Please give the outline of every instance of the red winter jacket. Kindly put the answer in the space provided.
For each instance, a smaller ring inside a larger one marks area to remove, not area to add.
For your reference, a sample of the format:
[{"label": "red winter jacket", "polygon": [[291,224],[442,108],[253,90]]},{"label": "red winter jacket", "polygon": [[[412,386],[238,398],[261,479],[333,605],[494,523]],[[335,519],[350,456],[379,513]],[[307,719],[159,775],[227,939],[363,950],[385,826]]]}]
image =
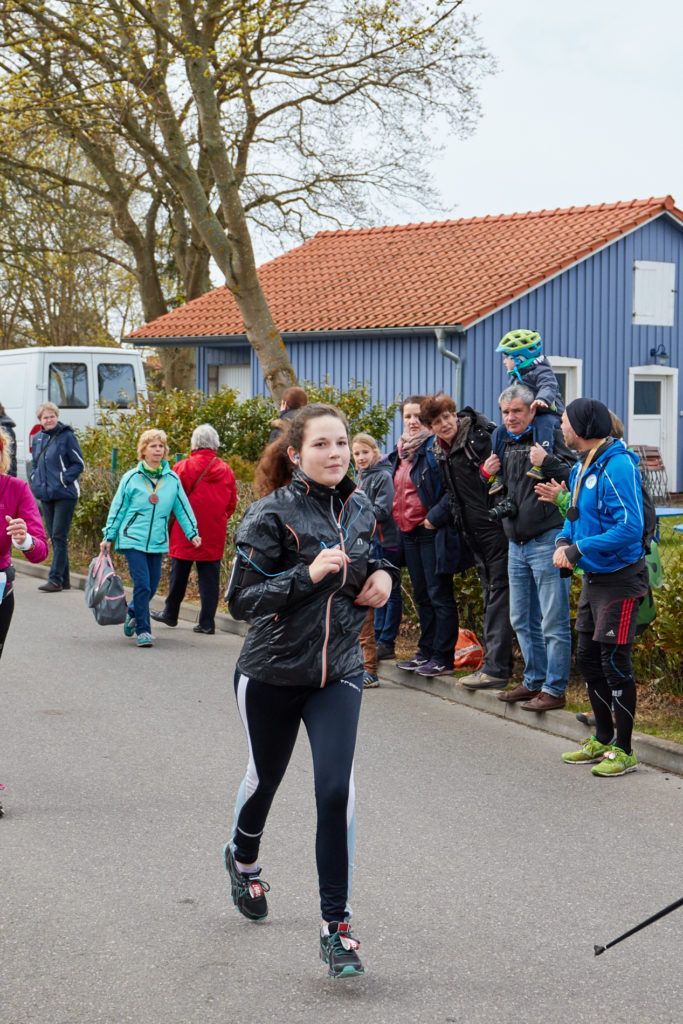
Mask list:
[{"label": "red winter jacket", "polygon": [[[210,449],[197,449],[186,459],[179,461],[172,469],[179,476],[197,520],[199,534],[202,542],[200,547],[196,548],[187,540],[178,523],[174,521],[170,531],[169,553],[171,557],[191,561],[217,561],[223,557],[225,546],[228,520],[235,510],[237,499],[235,476],[229,466]],[[206,471],[200,481],[196,483],[205,468]]]}]

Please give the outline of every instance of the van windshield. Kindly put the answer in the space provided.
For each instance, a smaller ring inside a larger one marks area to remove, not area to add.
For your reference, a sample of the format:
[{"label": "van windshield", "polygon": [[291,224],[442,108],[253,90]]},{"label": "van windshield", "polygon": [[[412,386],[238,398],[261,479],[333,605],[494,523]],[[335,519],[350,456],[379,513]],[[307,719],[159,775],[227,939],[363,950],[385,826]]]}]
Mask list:
[{"label": "van windshield", "polygon": [[89,404],[87,372],[86,363],[50,363],[48,396],[50,401],[56,404],[60,409],[79,408],[87,408]]}]

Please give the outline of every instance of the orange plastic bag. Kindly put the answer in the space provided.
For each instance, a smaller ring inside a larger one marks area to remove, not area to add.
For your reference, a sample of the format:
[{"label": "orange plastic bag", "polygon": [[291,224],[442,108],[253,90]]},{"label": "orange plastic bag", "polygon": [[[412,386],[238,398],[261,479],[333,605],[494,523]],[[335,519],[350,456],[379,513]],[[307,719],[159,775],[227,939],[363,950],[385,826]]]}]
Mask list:
[{"label": "orange plastic bag", "polygon": [[471,668],[477,670],[482,666],[484,659],[484,650],[482,645],[474,632],[468,629],[459,629],[457,641],[454,652],[454,668],[457,669]]}]

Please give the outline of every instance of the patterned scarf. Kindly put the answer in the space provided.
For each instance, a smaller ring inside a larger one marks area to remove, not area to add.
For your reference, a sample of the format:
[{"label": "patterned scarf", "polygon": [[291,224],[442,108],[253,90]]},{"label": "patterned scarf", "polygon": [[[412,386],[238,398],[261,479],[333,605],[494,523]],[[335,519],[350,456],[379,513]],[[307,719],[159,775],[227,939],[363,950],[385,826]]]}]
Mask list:
[{"label": "patterned scarf", "polygon": [[411,463],[414,459],[417,451],[427,438],[431,436],[431,432],[427,427],[422,427],[419,433],[410,436],[402,435],[398,443],[398,453],[400,459],[405,459]]}]

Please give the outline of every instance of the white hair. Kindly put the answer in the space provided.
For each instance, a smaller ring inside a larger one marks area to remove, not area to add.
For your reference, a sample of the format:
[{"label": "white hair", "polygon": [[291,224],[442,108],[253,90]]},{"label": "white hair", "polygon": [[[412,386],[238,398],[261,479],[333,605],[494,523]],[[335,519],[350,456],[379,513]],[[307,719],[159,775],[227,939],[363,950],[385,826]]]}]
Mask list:
[{"label": "white hair", "polygon": [[215,451],[220,447],[220,439],[216,430],[210,424],[201,424],[193,431],[191,439],[191,450],[204,449],[211,449]]}]

